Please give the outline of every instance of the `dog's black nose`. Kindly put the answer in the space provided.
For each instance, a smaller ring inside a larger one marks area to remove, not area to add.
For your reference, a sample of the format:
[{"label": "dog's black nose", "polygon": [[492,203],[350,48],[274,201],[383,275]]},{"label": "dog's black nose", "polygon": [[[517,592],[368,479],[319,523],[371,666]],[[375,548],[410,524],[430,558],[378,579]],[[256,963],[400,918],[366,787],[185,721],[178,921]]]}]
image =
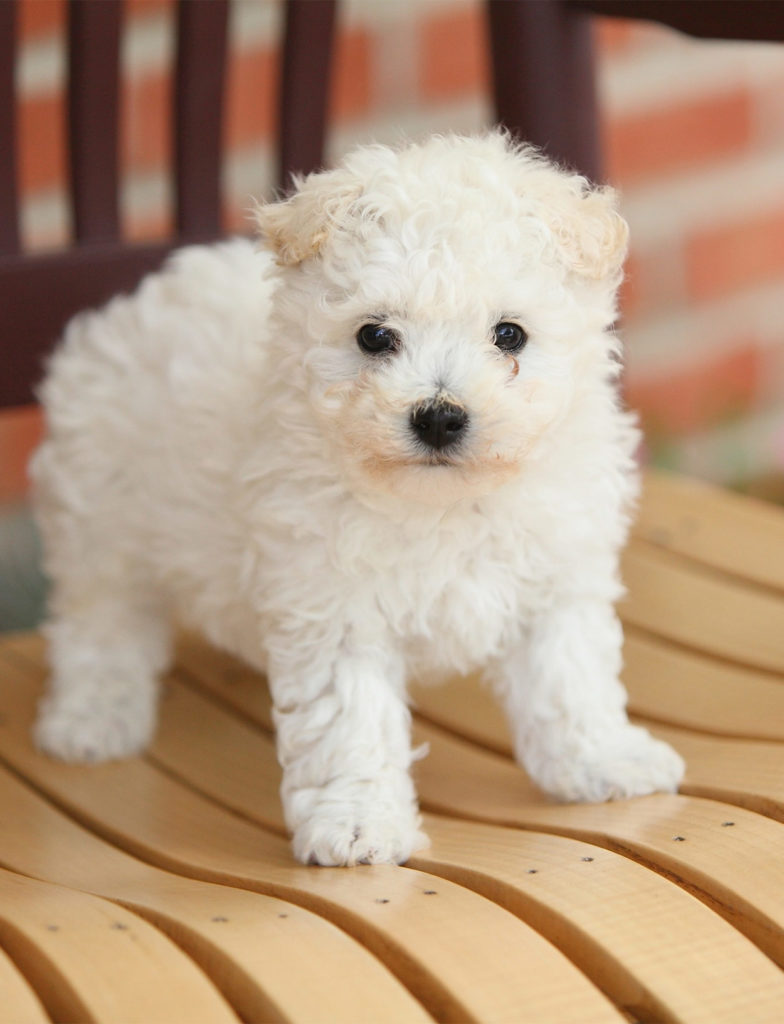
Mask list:
[{"label": "dog's black nose", "polygon": [[420,441],[434,449],[444,449],[459,440],[468,422],[468,414],[460,407],[452,403],[444,402],[437,402],[432,404],[416,407],[411,414],[410,421],[412,429]]}]

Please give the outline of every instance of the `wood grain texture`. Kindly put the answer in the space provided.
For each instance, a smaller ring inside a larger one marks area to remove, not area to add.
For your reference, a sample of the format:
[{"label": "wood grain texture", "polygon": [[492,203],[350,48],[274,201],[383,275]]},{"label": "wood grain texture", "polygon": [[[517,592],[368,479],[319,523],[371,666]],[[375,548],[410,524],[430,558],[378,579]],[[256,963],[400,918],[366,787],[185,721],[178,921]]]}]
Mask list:
[{"label": "wood grain texture", "polygon": [[[34,985],[42,1003],[56,1020],[120,1020],[145,1024],[152,1020],[169,1020],[179,1016],[206,1024],[229,1024],[236,1017],[206,978],[170,941],[135,915],[107,901],[71,889],[31,880],[20,874],[0,870],[0,941]],[[14,803],[4,805],[6,814],[16,814]]]},{"label": "wood grain texture", "polygon": [[49,1024],[50,1018],[33,989],[5,951],[0,947],[0,990],[2,994],[4,1011],[9,1019],[20,1024]]},{"label": "wood grain texture", "polygon": [[623,575],[630,594],[620,603],[621,615],[625,622],[658,636],[722,660],[779,674],[784,673],[784,631],[782,627],[782,600],[780,596],[745,581],[738,581],[701,566],[683,556],[640,540],[634,540],[626,550],[623,560]]},{"label": "wood grain texture", "polygon": [[[302,868],[291,857],[280,808],[269,695],[259,675],[193,637],[184,637],[166,685],[159,734],[145,757],[96,767],[56,764],[33,751],[28,732],[46,672],[41,638],[25,635],[0,638],[0,981],[4,1003],[20,1021],[165,1019],[175,1024],[204,1019],[304,1022],[456,1020],[577,1023],[618,1020],[778,1024],[784,999],[784,692],[783,601],[774,568],[781,555],[781,516],[770,509],[657,478],[648,490],[626,565],[629,588],[625,677],[635,715],[684,753],[688,767],[681,793],[601,805],[557,806],[536,789],[512,759],[507,726],[491,695],[475,677],[415,690],[415,741],[429,743],[430,753],[415,769],[430,845],[404,867]],[[695,520],[708,540],[692,545]],[[132,955],[117,954],[134,935]]]},{"label": "wood grain texture", "polygon": [[[284,898],[318,913],[350,933],[384,963],[438,1020],[546,1021],[561,1022],[579,1014],[582,1021],[615,1021],[621,1019],[611,1002],[557,949],[509,911],[454,883],[439,881],[437,901],[430,898],[434,878],[425,872],[389,867],[362,868],[354,871],[328,871],[294,865],[286,840],[245,821],[175,779],[170,768],[163,773],[145,759],[92,768],[57,765],[35,754],[25,736],[33,715],[33,695],[17,648],[6,663],[0,710],[6,724],[0,728],[0,756],[83,824],[138,856],[179,873]],[[168,700],[163,718],[179,710]],[[179,764],[181,778],[191,770],[186,762]],[[162,743],[158,743],[153,758],[159,761]]]},{"label": "wood grain texture", "polygon": [[735,494],[705,482],[661,472],[650,472],[645,475],[643,495],[634,528],[635,536],[746,580],[784,591],[784,518],[779,509],[764,502]]}]

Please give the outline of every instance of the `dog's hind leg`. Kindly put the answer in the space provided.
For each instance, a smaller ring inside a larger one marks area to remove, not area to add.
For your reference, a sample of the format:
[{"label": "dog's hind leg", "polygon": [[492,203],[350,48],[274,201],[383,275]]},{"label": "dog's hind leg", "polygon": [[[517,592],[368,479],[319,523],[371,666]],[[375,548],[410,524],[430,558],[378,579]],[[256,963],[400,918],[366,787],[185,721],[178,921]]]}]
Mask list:
[{"label": "dog's hind leg", "polygon": [[48,754],[70,761],[98,761],[129,756],[140,752],[150,740],[155,727],[160,673],[166,668],[170,654],[169,623],[159,604],[137,588],[130,592],[100,579],[92,580],[88,592],[64,594],[62,587],[55,587],[52,616],[46,628],[51,672],[47,693],[40,704],[33,736],[38,746]]}]

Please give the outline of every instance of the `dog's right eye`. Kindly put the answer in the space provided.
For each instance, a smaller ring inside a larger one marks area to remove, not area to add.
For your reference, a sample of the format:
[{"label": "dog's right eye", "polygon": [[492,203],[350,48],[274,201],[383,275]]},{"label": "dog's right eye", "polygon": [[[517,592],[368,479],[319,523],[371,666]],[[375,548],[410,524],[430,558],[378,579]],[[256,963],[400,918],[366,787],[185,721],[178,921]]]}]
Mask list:
[{"label": "dog's right eye", "polygon": [[503,321],[496,324],[494,331],[494,343],[501,351],[512,354],[518,352],[526,343],[528,336],[524,329],[517,324],[512,322]]},{"label": "dog's right eye", "polygon": [[382,324],[374,323],[369,323],[362,326],[358,331],[356,337],[359,348],[369,354],[378,354],[393,351],[397,348],[400,340],[398,334],[392,329]]}]

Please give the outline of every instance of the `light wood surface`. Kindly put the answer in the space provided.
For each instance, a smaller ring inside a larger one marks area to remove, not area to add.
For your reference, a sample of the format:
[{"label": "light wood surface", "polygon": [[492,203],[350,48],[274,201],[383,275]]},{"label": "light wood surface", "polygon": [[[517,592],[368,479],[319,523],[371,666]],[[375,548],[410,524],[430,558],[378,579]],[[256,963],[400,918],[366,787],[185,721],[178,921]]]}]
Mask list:
[{"label": "light wood surface", "polygon": [[643,497],[634,527],[634,535],[664,548],[678,552],[693,560],[734,575],[743,580],[769,586],[778,591],[784,590],[784,518],[779,509],[761,501],[743,497],[695,479],[659,472],[645,476]]},{"label": "light wood surface", "polygon": [[781,1022],[784,985],[784,517],[773,509],[670,478],[651,477],[625,566],[630,595],[621,608],[627,627],[625,678],[634,715],[683,752],[689,768],[681,793],[603,805],[561,806],[547,800],[512,761],[507,727],[492,697],[476,678],[454,680],[446,688],[416,687],[415,739],[431,749],[415,769],[430,845],[403,867],[301,868],[291,858],[281,814],[269,701],[263,678],[194,637],[183,638],[167,683],[159,733],[145,757],[97,767],[58,765],[33,751],[29,729],[45,675],[43,643],[33,634],[0,637],[0,1021],[189,1022],[221,1020],[404,1024],[423,1020],[577,1024],[630,1020],[716,1024]]},{"label": "light wood surface", "polygon": [[49,1024],[50,1019],[37,996],[19,969],[1,947],[8,941],[6,929],[0,923],[0,992],[2,996],[4,1011],[9,1019],[20,1024]]}]

